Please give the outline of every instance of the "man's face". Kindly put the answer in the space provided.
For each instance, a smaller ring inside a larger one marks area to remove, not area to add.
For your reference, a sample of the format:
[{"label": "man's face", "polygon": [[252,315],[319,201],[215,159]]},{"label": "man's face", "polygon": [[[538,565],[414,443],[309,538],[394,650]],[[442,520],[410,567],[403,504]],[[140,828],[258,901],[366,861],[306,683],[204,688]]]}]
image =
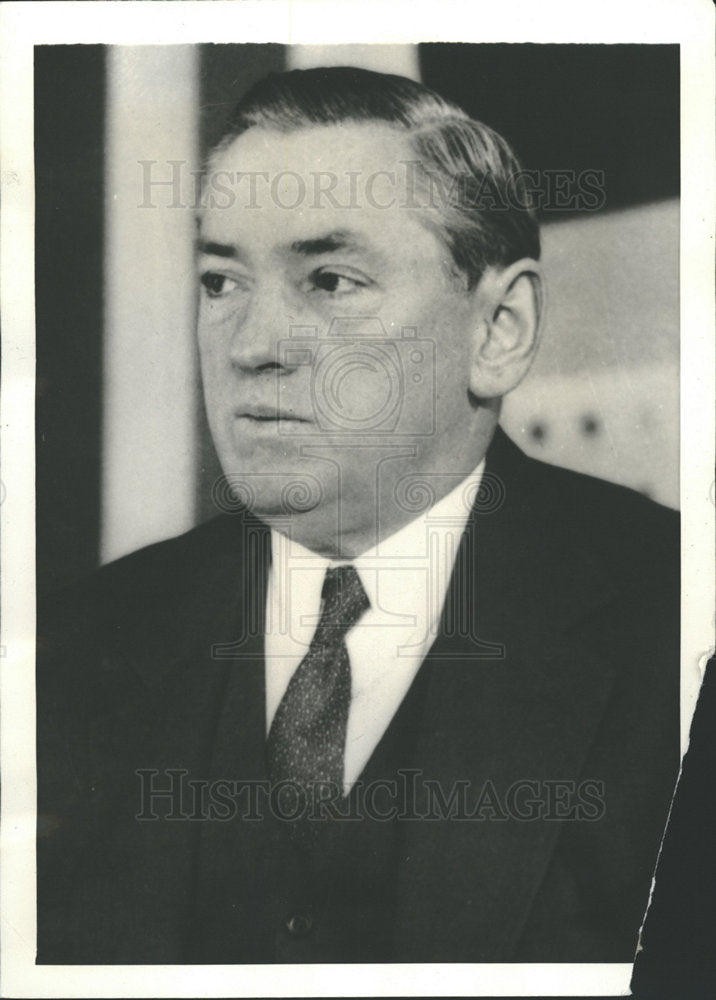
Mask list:
[{"label": "man's face", "polygon": [[[298,509],[340,507],[347,525],[375,517],[376,497],[392,490],[406,473],[471,472],[475,458],[465,443],[475,417],[467,386],[475,321],[474,299],[450,273],[450,253],[411,205],[405,163],[414,158],[403,136],[386,126],[344,125],[301,130],[287,135],[255,127],[242,135],[213,162],[214,178],[233,193],[206,198],[201,222],[199,264],[201,296],[198,326],[202,369],[209,422],[223,470],[260,517],[289,513],[291,495],[298,498]],[[248,175],[237,184],[236,173],[258,172],[251,189]]]}]

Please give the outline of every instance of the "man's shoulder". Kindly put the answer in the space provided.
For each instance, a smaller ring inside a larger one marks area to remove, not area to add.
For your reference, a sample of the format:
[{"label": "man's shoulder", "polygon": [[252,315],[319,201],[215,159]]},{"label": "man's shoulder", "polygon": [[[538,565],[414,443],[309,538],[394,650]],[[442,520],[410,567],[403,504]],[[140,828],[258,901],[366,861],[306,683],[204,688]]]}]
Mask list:
[{"label": "man's shoulder", "polygon": [[242,568],[248,560],[248,550],[257,551],[266,544],[267,530],[247,512],[219,516],[201,524],[179,536],[153,543],[106,564],[89,576],[57,592],[39,597],[38,603],[38,639],[54,647],[81,640],[102,642],[106,636],[156,631],[172,622],[179,624],[208,615],[218,599],[229,591],[235,593],[242,583]]},{"label": "man's shoulder", "polygon": [[234,566],[242,561],[251,537],[265,534],[267,529],[247,511],[241,511],[234,514],[223,514],[202,523],[180,535],[150,544],[102,566],[93,576],[94,584],[101,589],[132,588],[138,584],[149,587],[158,582],[171,589],[184,586],[208,573],[216,573],[226,562]]},{"label": "man's shoulder", "polygon": [[561,525],[565,536],[589,550],[616,580],[633,595],[639,591],[642,601],[650,601],[665,610],[678,609],[680,582],[680,520],[678,512],[660,505],[644,495],[629,488],[565,469],[550,467],[543,463],[537,463],[536,476],[543,480],[545,490],[549,486],[552,497],[552,518]]},{"label": "man's shoulder", "polygon": [[509,538],[511,548],[523,551],[525,564],[548,563],[555,574],[561,566],[574,577],[580,576],[579,567],[592,566],[623,590],[660,595],[671,605],[678,606],[680,551],[679,514],[632,489],[528,457],[500,431],[488,456],[487,468],[500,482],[487,484],[501,499],[501,506],[494,516],[502,528],[500,537]]},{"label": "man's shoulder", "polygon": [[634,527],[639,526],[642,535],[655,531],[658,535],[662,530],[670,533],[677,532],[680,518],[678,512],[655,501],[644,494],[629,487],[535,459],[529,458],[535,484],[539,489],[539,495],[542,500],[549,496],[549,504],[555,514],[566,517],[570,521],[588,524],[598,529],[607,527],[610,533],[630,532]]},{"label": "man's shoulder", "polygon": [[631,488],[529,457],[502,433],[497,443],[498,458],[493,467],[504,480],[503,492],[515,491],[512,503],[516,519],[521,517],[535,531],[546,532],[548,538],[564,538],[600,550],[604,557],[617,562],[650,559],[678,560],[680,537],[680,517],[678,511],[666,507]]}]

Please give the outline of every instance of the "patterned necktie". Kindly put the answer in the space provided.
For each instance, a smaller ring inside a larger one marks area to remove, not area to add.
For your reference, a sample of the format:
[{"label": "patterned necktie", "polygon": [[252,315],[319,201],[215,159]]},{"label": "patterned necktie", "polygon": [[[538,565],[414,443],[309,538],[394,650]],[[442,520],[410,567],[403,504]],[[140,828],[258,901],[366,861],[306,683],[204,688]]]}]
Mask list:
[{"label": "patterned necktie", "polygon": [[293,675],[273,719],[266,746],[269,777],[273,783],[290,780],[308,790],[314,782],[330,783],[342,793],[346,731],[351,691],[350,663],[344,637],[370,605],[354,566],[342,565],[327,570],[322,592],[322,607],[320,619],[307,653]]}]

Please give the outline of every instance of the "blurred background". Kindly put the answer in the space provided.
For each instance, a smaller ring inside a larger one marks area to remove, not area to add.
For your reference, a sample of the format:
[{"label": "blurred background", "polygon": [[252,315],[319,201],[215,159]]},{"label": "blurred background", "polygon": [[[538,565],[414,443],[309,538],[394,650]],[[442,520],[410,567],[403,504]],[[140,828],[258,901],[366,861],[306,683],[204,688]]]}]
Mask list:
[{"label": "blurred background", "polygon": [[600,196],[581,208],[554,197],[541,213],[548,305],[542,348],[531,374],[505,402],[503,425],[529,454],[635,488],[671,507],[679,506],[679,46],[432,44],[409,46],[300,46],[235,44],[183,46],[39,46],[35,51],[38,588],[53,590],[89,572],[99,563],[182,531],[215,514],[210,488],[220,474],[204,420],[194,341],[194,177],[227,114],[247,87],[271,70],[329,64],[351,64],[418,77],[510,140],[526,168],[568,177],[600,172]]}]

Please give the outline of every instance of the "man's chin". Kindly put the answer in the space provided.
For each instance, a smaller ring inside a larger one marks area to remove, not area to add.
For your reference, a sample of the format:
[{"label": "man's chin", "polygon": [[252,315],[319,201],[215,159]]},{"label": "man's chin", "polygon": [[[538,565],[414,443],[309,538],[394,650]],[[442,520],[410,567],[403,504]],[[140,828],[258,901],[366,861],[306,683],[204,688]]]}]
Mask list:
[{"label": "man's chin", "polygon": [[218,508],[233,512],[245,507],[261,519],[289,518],[308,513],[316,509],[324,500],[323,486],[315,475],[309,472],[285,470],[253,471],[244,469],[240,471],[227,471],[215,487],[214,498]]}]

